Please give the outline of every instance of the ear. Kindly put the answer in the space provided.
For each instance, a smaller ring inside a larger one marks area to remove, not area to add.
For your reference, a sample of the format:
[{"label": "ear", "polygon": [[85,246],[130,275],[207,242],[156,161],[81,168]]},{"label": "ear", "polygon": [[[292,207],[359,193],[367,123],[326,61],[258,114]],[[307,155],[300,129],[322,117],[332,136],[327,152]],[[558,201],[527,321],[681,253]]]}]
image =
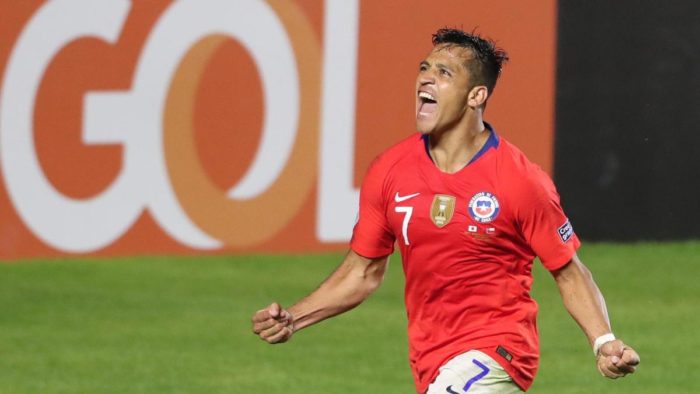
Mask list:
[{"label": "ear", "polygon": [[468,96],[468,105],[471,107],[479,107],[485,105],[489,95],[488,88],[483,85],[479,85],[474,87],[469,91]]}]

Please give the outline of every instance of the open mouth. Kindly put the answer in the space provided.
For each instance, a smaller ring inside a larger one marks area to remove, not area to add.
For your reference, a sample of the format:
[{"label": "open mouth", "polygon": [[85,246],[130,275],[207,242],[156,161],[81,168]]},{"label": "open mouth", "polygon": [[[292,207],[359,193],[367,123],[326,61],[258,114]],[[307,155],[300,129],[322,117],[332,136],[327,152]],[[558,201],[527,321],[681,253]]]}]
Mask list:
[{"label": "open mouth", "polygon": [[434,112],[437,108],[437,101],[434,96],[427,92],[422,91],[418,93],[418,97],[420,101],[419,108],[418,110],[419,114],[430,114]]}]

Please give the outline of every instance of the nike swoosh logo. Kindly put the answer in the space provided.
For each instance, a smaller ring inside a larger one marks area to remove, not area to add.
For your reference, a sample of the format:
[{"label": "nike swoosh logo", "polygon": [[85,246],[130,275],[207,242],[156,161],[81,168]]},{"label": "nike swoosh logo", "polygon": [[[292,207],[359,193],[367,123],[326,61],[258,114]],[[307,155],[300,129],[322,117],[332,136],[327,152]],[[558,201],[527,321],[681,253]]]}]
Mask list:
[{"label": "nike swoosh logo", "polygon": [[420,195],[420,193],[416,193],[404,196],[400,196],[398,192],[397,192],[394,199],[396,203],[402,202]]},{"label": "nike swoosh logo", "polygon": [[459,393],[454,391],[453,389],[452,391],[452,385],[451,385],[446,388],[447,393],[454,394],[459,394]]}]

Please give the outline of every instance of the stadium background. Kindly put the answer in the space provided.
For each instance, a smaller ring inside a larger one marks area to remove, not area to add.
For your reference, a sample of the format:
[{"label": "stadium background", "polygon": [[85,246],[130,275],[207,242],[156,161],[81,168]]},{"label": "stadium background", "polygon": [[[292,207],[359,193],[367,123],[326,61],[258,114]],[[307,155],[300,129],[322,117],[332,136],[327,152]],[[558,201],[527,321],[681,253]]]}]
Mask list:
[{"label": "stadium background", "polygon": [[[585,241],[647,241],[633,244],[590,243],[581,251],[608,298],[615,328],[641,351],[645,365],[636,377],[616,383],[597,378],[583,338],[561,307],[548,276],[538,267],[534,292],[541,306],[542,368],[532,392],[698,392],[696,350],[698,247],[699,156],[695,152],[700,99],[700,6],[692,2],[523,2],[405,1],[133,2],[116,1],[2,1],[0,31],[0,170],[0,259],[11,264],[0,264],[0,392],[252,392],[285,388],[291,392],[410,392],[401,297],[401,275],[395,263],[382,289],[361,309],[299,336],[284,349],[263,347],[247,333],[249,314],[274,298],[288,304],[312,289],[337,263],[355,215],[356,189],[372,156],[412,131],[413,83],[417,63],[430,48],[429,35],[440,26],[476,27],[508,50],[511,57],[487,112],[487,120],[553,175],[576,230]],[[291,98],[298,112],[284,115],[288,146],[268,145],[287,160],[273,170],[253,166],[264,140],[263,126],[272,116],[266,83],[272,93]],[[285,47],[295,69],[272,77],[262,75],[259,62],[275,66],[265,46]],[[243,24],[247,29],[221,29],[214,20]],[[683,366],[673,369],[673,380],[668,380],[669,361]],[[147,83],[161,74],[163,85]]]}]

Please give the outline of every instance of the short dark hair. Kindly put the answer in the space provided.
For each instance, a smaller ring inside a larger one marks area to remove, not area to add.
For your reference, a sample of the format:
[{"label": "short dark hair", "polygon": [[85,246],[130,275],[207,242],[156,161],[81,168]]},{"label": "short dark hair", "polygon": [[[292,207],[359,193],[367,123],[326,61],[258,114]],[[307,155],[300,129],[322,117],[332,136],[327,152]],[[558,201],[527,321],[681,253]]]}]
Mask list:
[{"label": "short dark hair", "polygon": [[441,28],[432,37],[432,42],[434,46],[443,44],[459,46],[470,50],[473,54],[473,58],[466,62],[465,66],[469,71],[472,76],[474,85],[484,85],[488,88],[489,94],[493,92],[498,78],[501,72],[503,64],[509,60],[507,53],[501,48],[497,47],[493,40],[479,36],[475,31],[468,33],[460,29],[452,28]]}]

